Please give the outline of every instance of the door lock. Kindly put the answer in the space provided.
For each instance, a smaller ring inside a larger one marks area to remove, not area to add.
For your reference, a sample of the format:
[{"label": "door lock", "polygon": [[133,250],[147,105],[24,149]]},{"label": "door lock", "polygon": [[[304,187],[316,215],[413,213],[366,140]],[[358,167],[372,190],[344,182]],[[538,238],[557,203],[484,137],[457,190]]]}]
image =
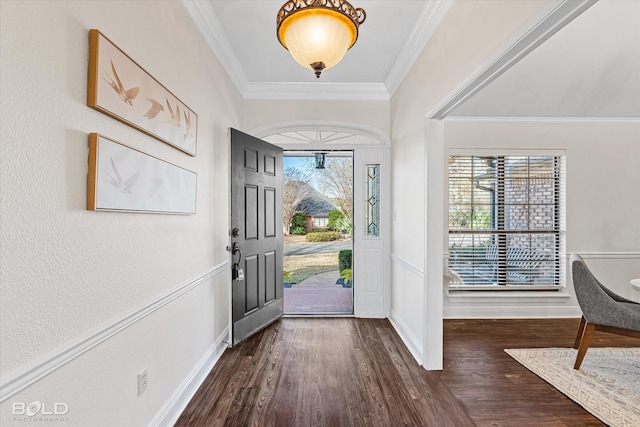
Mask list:
[{"label": "door lock", "polygon": [[232,269],[232,280],[237,281],[242,281],[245,279],[244,274],[244,269],[240,268],[238,263],[234,263]]}]

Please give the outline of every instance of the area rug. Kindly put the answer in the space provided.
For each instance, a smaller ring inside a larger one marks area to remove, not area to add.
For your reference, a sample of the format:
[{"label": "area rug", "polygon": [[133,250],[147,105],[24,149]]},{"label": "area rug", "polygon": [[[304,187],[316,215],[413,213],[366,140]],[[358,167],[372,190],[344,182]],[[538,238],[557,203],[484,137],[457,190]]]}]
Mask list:
[{"label": "area rug", "polygon": [[589,348],[579,371],[573,369],[577,350],[569,348],[539,348],[537,349],[505,349],[507,353],[517,361],[550,384],[606,424],[617,427],[640,427],[640,348]]}]

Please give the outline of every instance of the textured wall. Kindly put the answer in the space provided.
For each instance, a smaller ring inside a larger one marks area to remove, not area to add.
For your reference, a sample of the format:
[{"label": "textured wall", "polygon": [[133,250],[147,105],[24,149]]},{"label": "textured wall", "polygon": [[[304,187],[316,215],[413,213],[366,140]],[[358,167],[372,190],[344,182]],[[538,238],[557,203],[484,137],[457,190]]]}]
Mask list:
[{"label": "textured wall", "polygon": [[[240,125],[241,98],[178,1],[151,2],[147,1],[2,1],[0,5],[1,137],[1,240],[0,365],[3,380],[24,372],[184,284],[199,277],[227,260],[228,218],[228,154],[227,127]],[[49,399],[66,402],[71,407],[70,425],[141,425],[151,421],[228,325],[227,271],[222,272],[4,403],[0,408],[5,422],[11,402]],[[198,145],[195,159],[86,106],[88,30],[96,27],[198,114]],[[85,211],[88,132],[97,132],[198,173],[197,215],[172,215],[96,212]],[[146,366],[150,373],[150,388],[142,398],[136,398],[136,373]],[[135,413],[135,419],[120,418]]]}]

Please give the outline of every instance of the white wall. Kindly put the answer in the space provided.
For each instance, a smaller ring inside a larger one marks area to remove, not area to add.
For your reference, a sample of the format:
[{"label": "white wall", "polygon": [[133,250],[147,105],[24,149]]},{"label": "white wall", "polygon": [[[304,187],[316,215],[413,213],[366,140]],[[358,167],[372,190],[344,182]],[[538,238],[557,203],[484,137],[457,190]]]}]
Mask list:
[{"label": "white wall", "polygon": [[[504,1],[478,2],[456,1],[451,8],[391,100],[391,129],[393,178],[392,189],[392,279],[391,318],[406,343],[411,347],[416,342],[414,352],[420,359],[424,354],[425,328],[431,321],[433,328],[438,329],[438,313],[431,311],[434,315],[429,318],[422,316],[426,311],[425,291],[431,286],[439,291],[442,287],[441,278],[432,283],[426,279],[430,274],[425,263],[426,215],[425,202],[428,196],[425,185],[426,156],[427,152],[426,115],[440,102],[469,76],[518,29],[548,2],[542,1]],[[436,301],[435,306],[442,305]]]},{"label": "white wall", "polygon": [[[575,252],[583,254],[588,264],[600,280],[619,294],[631,299],[640,300],[640,292],[630,287],[629,280],[640,276],[640,224],[637,219],[640,208],[640,169],[637,162],[640,157],[640,122],[624,122],[568,121],[562,122],[467,122],[445,121],[446,149],[563,150],[566,154],[566,242],[567,254]],[[445,298],[444,315],[450,318],[477,317],[575,317],[581,314],[574,295],[569,266],[567,261],[567,297],[550,294],[546,297],[510,293],[509,296],[484,293],[472,297],[467,293],[452,293]]]},{"label": "white wall", "polygon": [[243,102],[243,128],[248,131],[257,128],[278,123],[317,121],[350,123],[372,127],[380,131],[384,135],[389,135],[389,101],[348,101],[284,100],[256,100],[248,99]]},{"label": "white wall", "polygon": [[[12,424],[12,404],[22,402],[65,403],[69,409],[67,426],[139,426],[152,422],[170,405],[200,366],[210,366],[222,349],[229,318],[227,254],[228,226],[228,154],[227,127],[241,125],[242,100],[211,51],[178,1],[2,1],[0,5],[1,139],[1,249],[0,364],[4,399],[8,384],[23,390],[2,402],[0,424]],[[86,106],[88,29],[98,28],[199,115],[197,157],[191,157]],[[174,215],[94,212],[85,211],[88,139],[89,132],[97,132],[198,173],[197,215]],[[137,398],[136,374],[148,368],[149,390]]]}]

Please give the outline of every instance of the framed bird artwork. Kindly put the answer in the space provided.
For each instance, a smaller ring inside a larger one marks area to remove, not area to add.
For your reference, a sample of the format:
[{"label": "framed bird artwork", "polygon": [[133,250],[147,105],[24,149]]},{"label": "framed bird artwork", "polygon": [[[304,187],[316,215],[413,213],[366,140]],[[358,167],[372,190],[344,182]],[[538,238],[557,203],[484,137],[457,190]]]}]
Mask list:
[{"label": "framed bird artwork", "polygon": [[138,150],[96,133],[90,133],[89,138],[89,160],[87,188],[87,210],[182,214],[196,214],[197,177],[196,173]]},{"label": "framed bird artwork", "polygon": [[192,156],[196,156],[197,136],[197,114],[186,105],[107,38],[98,29],[90,29],[89,34],[89,56],[87,105],[164,142]]}]

